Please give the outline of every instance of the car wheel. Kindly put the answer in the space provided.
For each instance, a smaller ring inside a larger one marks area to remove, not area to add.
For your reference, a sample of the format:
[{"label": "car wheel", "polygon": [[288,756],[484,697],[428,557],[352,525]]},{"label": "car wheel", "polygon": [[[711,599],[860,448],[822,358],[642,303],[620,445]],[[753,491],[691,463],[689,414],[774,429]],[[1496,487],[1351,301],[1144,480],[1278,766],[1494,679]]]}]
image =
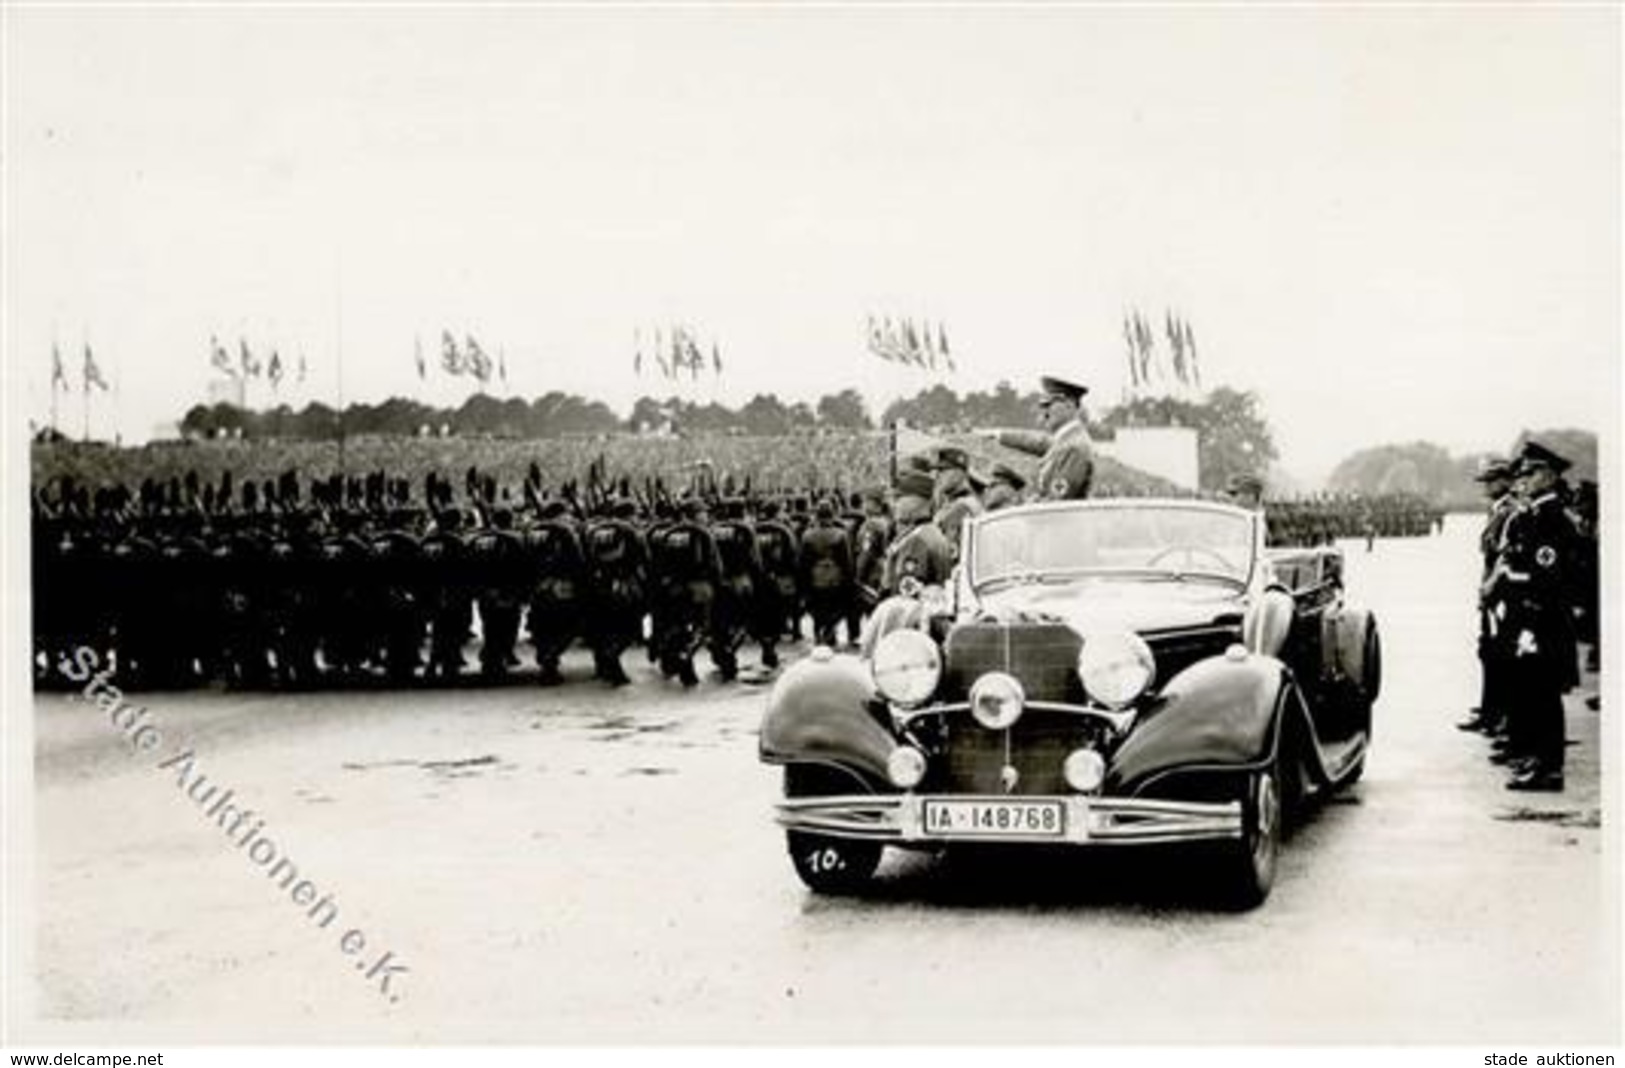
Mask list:
[{"label": "car wheel", "polygon": [[1246,797],[1242,800],[1243,836],[1229,847],[1223,859],[1221,891],[1227,903],[1242,909],[1256,907],[1268,897],[1274,882],[1282,832],[1283,814],[1280,790],[1280,765],[1278,761],[1249,778]]},{"label": "car wheel", "polygon": [[797,874],[809,889],[822,894],[848,894],[858,891],[868,884],[878,866],[882,849],[879,843],[843,839],[795,831],[787,831],[787,846]]}]

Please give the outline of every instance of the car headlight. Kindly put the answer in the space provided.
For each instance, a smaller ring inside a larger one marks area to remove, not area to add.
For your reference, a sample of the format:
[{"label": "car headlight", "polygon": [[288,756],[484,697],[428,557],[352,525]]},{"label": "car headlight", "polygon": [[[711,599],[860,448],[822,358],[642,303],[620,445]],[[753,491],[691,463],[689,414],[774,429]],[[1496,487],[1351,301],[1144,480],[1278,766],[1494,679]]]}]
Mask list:
[{"label": "car headlight", "polygon": [[1082,793],[1092,793],[1099,789],[1105,777],[1105,762],[1103,757],[1093,749],[1083,748],[1071,752],[1063,763],[1063,775],[1068,784],[1075,790]]},{"label": "car headlight", "polygon": [[1077,667],[1080,680],[1090,697],[1114,711],[1130,704],[1149,688],[1154,678],[1155,664],[1151,650],[1144,640],[1131,631],[1084,634]]},{"label": "car headlight", "polygon": [[975,719],[988,729],[1003,729],[1012,725],[1020,716],[1024,708],[1024,692],[1018,680],[1003,672],[990,672],[981,676],[972,686],[969,698],[971,711]]},{"label": "car headlight", "polygon": [[917,785],[924,777],[927,765],[925,755],[914,747],[905,745],[894,749],[887,760],[887,770],[890,781],[896,786],[902,789],[910,789]]},{"label": "car headlight", "polygon": [[877,645],[872,663],[872,671],[875,684],[881,695],[894,704],[909,707],[923,703],[935,692],[941,673],[941,656],[935,641],[926,633],[912,629],[899,629],[886,634]]}]

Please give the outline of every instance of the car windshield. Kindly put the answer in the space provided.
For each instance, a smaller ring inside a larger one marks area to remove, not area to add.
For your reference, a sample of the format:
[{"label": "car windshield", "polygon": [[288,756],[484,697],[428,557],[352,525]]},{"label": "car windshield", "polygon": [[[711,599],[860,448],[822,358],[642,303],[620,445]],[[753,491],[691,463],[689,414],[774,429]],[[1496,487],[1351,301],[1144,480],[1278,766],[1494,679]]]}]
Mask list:
[{"label": "car windshield", "polygon": [[976,589],[1001,582],[1038,581],[1096,573],[1136,573],[1178,578],[1188,576],[1213,577],[1246,584],[1253,565],[1253,521],[1247,513],[1228,509],[1172,504],[1136,504],[1120,506],[1043,507],[996,513],[976,522],[969,553],[970,582]]}]

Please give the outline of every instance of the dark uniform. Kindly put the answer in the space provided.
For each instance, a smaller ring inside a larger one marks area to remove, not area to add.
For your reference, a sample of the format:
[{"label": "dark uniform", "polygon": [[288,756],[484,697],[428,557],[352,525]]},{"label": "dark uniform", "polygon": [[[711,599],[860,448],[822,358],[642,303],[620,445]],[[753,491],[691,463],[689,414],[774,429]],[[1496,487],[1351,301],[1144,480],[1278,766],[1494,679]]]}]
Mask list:
[{"label": "dark uniform", "polygon": [[759,516],[753,526],[757,557],[760,563],[759,577],[754,589],[752,636],[761,646],[763,667],[775,668],[779,662],[776,646],[791,625],[790,616],[799,603],[798,572],[798,544],[796,536],[781,518],[778,503],[770,501],[763,504]]},{"label": "dark uniform", "polygon": [[[830,646],[836,645],[836,625],[847,616],[854,593],[853,584],[855,572],[851,545],[846,529],[836,521],[833,508],[828,501],[819,501],[813,522],[802,535],[799,556],[799,572],[817,643]],[[857,641],[858,634],[848,634],[849,641]]]},{"label": "dark uniform", "polygon": [[380,647],[371,655],[382,664],[388,677],[396,683],[412,680],[422,667],[422,653],[429,616],[418,579],[422,564],[422,545],[410,528],[410,517],[398,514],[387,529],[375,533],[370,540],[372,577],[369,585],[374,611],[374,640]]},{"label": "dark uniform", "polygon": [[1499,575],[1491,584],[1504,610],[1500,634],[1508,661],[1509,693],[1508,722],[1512,752],[1527,757],[1514,766],[1516,774],[1507,787],[1517,790],[1562,790],[1565,737],[1563,694],[1578,684],[1578,662],[1571,607],[1572,574],[1576,556],[1575,532],[1556,490],[1556,477],[1569,466],[1566,460],[1532,440],[1526,443],[1519,457],[1519,474],[1525,478],[1530,501],[1507,521]]},{"label": "dark uniform", "polygon": [[708,645],[714,663],[725,681],[737,677],[737,651],[751,627],[756,585],[761,579],[761,564],[752,527],[744,518],[742,501],[731,499],[718,503],[719,520],[712,525],[711,531],[720,564],[720,574]]},{"label": "dark uniform", "polygon": [[641,534],[631,521],[636,511],[630,501],[616,505],[612,515],[592,520],[587,526],[584,539],[585,563],[589,589],[585,616],[588,641],[593,650],[597,677],[616,686],[629,682],[620,658],[626,648],[641,638],[647,590],[647,549]]},{"label": "dark uniform", "polygon": [[1511,490],[1513,470],[1511,461],[1493,458],[1483,464],[1475,479],[1483,485],[1490,502],[1485,523],[1480,533],[1481,573],[1480,577],[1478,657],[1481,664],[1481,693],[1479,705],[1458,727],[1464,730],[1479,731],[1492,736],[1504,736],[1507,724],[1507,669],[1506,644],[1499,635],[1505,613],[1498,598],[1492,605],[1488,596],[1488,584],[1504,549],[1507,523],[1520,507]]},{"label": "dark uniform", "polygon": [[515,651],[524,599],[528,594],[523,546],[513,531],[511,512],[502,506],[493,510],[491,526],[476,532],[469,540],[469,558],[480,619],[482,638],[480,653],[481,672],[488,677],[502,676],[517,662]]},{"label": "dark uniform", "polygon": [[697,683],[692,657],[709,633],[721,568],[712,534],[703,521],[703,508],[698,501],[688,501],[682,518],[656,529],[650,536],[649,549],[654,586],[652,652],[666,677],[677,676],[686,687]]},{"label": "dark uniform", "polygon": [[561,681],[559,666],[561,657],[582,630],[586,597],[585,564],[579,535],[573,523],[566,516],[562,502],[550,502],[543,510],[541,522],[524,533],[523,537],[530,588],[527,617],[529,629],[542,684],[554,684]]},{"label": "dark uniform", "polygon": [[463,519],[461,512],[454,508],[446,508],[438,514],[436,528],[423,539],[421,548],[424,576],[422,589],[431,620],[431,648],[429,674],[446,678],[458,678],[465,666],[464,648],[468,640],[472,613],[472,587],[467,545],[462,533]]}]

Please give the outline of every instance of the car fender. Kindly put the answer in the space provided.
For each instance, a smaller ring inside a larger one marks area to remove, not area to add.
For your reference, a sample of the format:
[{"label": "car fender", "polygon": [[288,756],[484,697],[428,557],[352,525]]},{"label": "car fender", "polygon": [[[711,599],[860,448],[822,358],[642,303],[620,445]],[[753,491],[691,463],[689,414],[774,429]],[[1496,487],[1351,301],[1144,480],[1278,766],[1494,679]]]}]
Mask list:
[{"label": "car fender", "polygon": [[806,659],[786,669],[772,689],[758,740],[761,761],[772,764],[809,763],[836,766],[854,775],[871,791],[890,790],[886,762],[899,743],[874,714],[876,692],[866,663],[855,656],[838,656],[822,660]]},{"label": "car fender", "polygon": [[1280,716],[1291,678],[1284,665],[1273,657],[1249,652],[1245,657],[1217,656],[1195,663],[1170,680],[1112,756],[1106,783],[1108,794],[1135,795],[1174,771],[1244,770],[1265,764],[1274,754]]}]

